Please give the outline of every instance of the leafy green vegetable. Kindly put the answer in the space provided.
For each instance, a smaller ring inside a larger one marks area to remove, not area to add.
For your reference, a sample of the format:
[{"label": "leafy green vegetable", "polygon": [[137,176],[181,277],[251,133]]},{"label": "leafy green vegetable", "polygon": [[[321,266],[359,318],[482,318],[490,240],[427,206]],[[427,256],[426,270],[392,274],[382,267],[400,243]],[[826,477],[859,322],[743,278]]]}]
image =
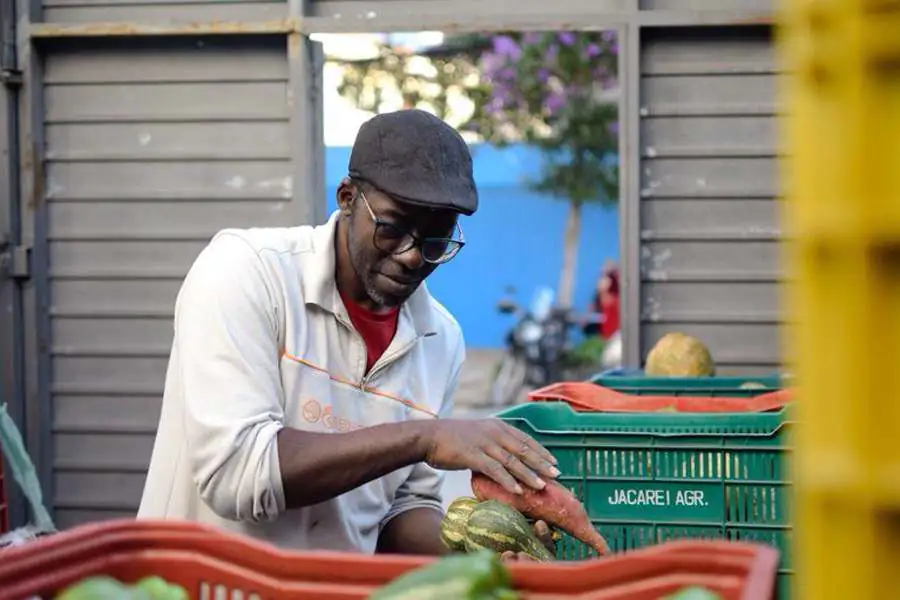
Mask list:
[{"label": "leafy green vegetable", "polygon": [[519,597],[510,587],[509,576],[498,555],[491,551],[483,550],[471,553],[452,555],[401,576],[372,594],[368,600],[515,600]]},{"label": "leafy green vegetable", "polygon": [[661,600],[722,600],[722,598],[717,594],[705,588],[698,586],[691,586],[678,591],[673,595],[668,596]]},{"label": "leafy green vegetable", "polygon": [[105,576],[95,576],[86,578],[70,586],[55,596],[55,600],[189,600],[190,597],[185,589],[180,586],[170,583],[158,576],[147,576],[132,586],[123,583],[111,577]]}]

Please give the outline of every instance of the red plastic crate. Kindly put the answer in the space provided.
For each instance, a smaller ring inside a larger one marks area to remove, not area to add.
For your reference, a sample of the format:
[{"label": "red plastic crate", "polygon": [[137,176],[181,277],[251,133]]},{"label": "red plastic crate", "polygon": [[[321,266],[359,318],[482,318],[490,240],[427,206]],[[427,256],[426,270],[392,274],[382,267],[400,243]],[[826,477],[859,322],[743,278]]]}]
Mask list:
[{"label": "red plastic crate", "polygon": [[[236,590],[243,598],[307,600],[363,600],[376,589],[399,576],[436,559],[428,557],[376,556],[331,552],[286,552],[262,543],[191,523],[123,520],[86,525],[18,547],[0,551],[0,600],[20,600],[36,596],[48,599],[64,587],[89,576],[105,574],[130,583],[148,575],[158,575],[189,590],[193,598],[204,600],[232,596]],[[763,545],[718,541],[679,541],[602,559],[577,562],[513,564],[509,567],[514,584],[524,600],[655,600],[689,585],[702,585],[716,592],[726,600],[765,600],[772,599],[779,552]]]}]

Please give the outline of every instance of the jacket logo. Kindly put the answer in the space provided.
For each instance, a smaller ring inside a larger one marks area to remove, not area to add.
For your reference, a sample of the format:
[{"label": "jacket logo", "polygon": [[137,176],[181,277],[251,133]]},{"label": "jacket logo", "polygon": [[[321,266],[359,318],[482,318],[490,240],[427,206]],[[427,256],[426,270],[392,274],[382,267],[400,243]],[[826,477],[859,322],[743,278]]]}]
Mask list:
[{"label": "jacket logo", "polygon": [[320,402],[312,398],[303,399],[302,406],[302,414],[305,420],[312,424],[316,424],[320,423],[328,429],[341,433],[351,431],[362,429],[363,427],[344,418],[333,415],[331,407],[327,406],[323,407]]}]

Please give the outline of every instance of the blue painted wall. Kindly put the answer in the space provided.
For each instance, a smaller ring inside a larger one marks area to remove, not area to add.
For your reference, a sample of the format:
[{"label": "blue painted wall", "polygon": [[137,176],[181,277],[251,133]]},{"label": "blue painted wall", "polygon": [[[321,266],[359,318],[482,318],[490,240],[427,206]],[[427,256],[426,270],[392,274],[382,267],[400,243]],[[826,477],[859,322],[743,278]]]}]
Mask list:
[{"label": "blue painted wall", "polygon": [[[454,260],[438,269],[428,280],[429,289],[454,315],[462,326],[468,346],[478,348],[498,348],[503,346],[503,337],[511,324],[510,318],[498,315],[495,306],[508,284],[517,287],[519,301],[528,303],[539,286],[546,285],[556,288],[562,263],[564,225],[568,207],[565,202],[529,191],[524,180],[540,170],[540,152],[524,145],[499,149],[486,145],[476,145],[472,147],[475,174],[480,194],[479,209],[474,216],[461,219],[467,245]],[[619,250],[618,209],[588,205],[583,210],[582,230],[576,277],[575,305],[583,310],[590,301],[596,278],[605,260],[618,260]],[[334,211],[336,184],[345,176],[350,151],[349,147],[327,147],[326,152],[327,211]]]}]

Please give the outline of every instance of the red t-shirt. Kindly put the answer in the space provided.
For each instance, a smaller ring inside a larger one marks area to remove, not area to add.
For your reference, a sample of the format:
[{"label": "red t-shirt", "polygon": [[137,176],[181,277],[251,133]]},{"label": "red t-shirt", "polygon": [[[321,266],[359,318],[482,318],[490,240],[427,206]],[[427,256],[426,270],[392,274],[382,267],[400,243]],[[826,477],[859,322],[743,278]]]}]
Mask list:
[{"label": "red t-shirt", "polygon": [[601,309],[604,319],[601,325],[601,334],[604,339],[609,339],[615,332],[619,330],[620,325],[619,304],[620,304],[618,296],[609,296],[606,300],[601,302]]},{"label": "red t-shirt", "polygon": [[376,313],[356,303],[344,295],[340,294],[349,316],[351,322],[365,342],[367,353],[367,361],[366,372],[368,373],[389,346],[396,332],[399,313],[399,307],[383,313]]}]

